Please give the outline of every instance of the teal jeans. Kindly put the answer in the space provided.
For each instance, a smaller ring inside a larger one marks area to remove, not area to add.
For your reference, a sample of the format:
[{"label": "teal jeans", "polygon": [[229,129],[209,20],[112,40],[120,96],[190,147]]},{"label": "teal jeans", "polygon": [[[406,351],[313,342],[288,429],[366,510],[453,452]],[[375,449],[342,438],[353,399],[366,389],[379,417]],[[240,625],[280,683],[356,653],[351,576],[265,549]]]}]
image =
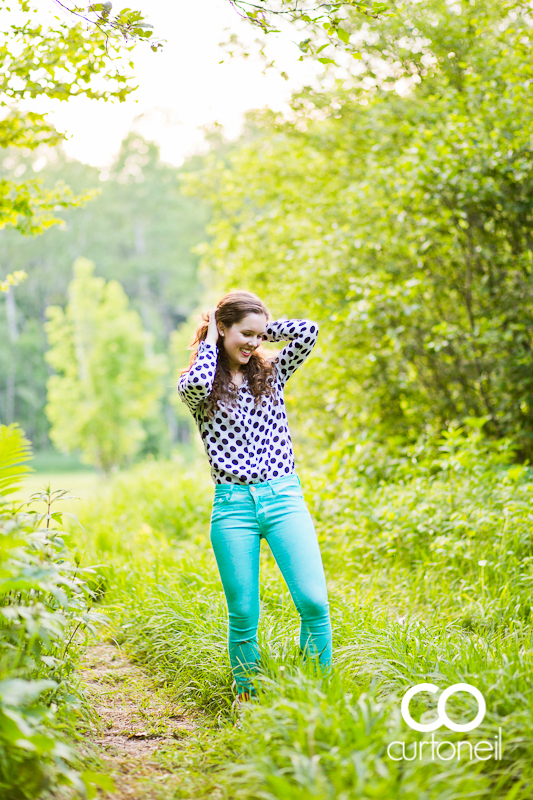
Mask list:
[{"label": "teal jeans", "polygon": [[255,694],[252,681],[259,657],[257,639],[260,605],[259,585],[260,541],[266,539],[287,585],[300,617],[300,650],[304,657],[317,655],[320,666],[330,668],[332,656],[332,635],[325,575],[315,528],[303,495],[299,478],[295,473],[252,485],[216,484],[211,520],[210,539],[215,555],[227,603],[229,620],[228,639],[229,657],[238,692],[250,691]]}]

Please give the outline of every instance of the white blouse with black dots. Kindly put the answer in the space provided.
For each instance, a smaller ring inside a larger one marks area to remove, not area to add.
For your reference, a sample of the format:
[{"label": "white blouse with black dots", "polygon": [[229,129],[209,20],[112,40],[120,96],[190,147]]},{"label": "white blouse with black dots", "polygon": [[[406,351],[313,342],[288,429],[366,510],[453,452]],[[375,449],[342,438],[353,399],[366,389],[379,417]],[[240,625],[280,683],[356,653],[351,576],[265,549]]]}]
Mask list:
[{"label": "white blouse with black dots", "polygon": [[217,346],[203,341],[199,343],[196,359],[188,371],[182,374],[177,385],[180,397],[190,410],[199,429],[211,467],[211,474],[215,484],[253,484],[295,472],[293,449],[284,402],[283,389],[289,378],[310,354],[317,340],[319,327],[316,322],[298,319],[272,321],[266,326],[264,341],[289,340],[288,344],[273,358],[275,365],[275,390],[278,403],[266,394],[256,408],[246,375],[240,387],[236,405],[232,406],[220,401],[218,409],[210,421],[206,411],[206,401],[212,389],[216,371],[218,354]]}]

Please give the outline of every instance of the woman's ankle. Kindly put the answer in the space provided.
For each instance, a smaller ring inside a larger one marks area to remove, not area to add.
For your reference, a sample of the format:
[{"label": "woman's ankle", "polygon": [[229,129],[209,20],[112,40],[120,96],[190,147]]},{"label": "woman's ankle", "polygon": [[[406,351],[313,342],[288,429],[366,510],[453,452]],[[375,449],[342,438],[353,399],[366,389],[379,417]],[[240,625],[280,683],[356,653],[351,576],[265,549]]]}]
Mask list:
[{"label": "woman's ankle", "polygon": [[253,688],[243,689],[239,692],[238,692],[236,696],[239,701],[257,701],[258,697],[255,688],[251,687]]}]

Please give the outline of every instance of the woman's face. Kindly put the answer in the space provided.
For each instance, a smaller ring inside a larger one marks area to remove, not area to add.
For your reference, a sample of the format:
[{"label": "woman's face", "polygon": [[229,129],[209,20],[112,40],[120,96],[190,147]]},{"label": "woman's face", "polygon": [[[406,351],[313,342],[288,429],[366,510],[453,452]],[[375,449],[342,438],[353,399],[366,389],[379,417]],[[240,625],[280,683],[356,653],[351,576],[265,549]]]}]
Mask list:
[{"label": "woman's face", "polygon": [[231,369],[235,371],[243,365],[247,364],[253,351],[261,344],[268,320],[264,314],[250,313],[239,322],[233,324],[229,329],[220,323],[218,331],[224,333],[223,339],[224,343],[224,347],[228,357]]}]

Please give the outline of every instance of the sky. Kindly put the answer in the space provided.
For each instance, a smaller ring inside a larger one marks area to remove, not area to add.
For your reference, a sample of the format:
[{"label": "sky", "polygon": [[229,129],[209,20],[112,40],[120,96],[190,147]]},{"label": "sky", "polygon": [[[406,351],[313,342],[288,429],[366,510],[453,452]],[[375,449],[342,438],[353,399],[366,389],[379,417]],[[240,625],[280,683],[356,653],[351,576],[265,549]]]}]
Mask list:
[{"label": "sky", "polygon": [[[143,11],[154,28],[154,37],[166,39],[162,51],[153,52],[148,45],[139,44],[133,54],[136,91],[123,104],[77,98],[67,102],[44,100],[34,102],[35,110],[47,112],[58,129],[68,134],[65,150],[69,156],[103,169],[111,163],[123,139],[131,129],[160,144],[162,159],[178,166],[189,156],[205,149],[204,135],[200,127],[218,121],[231,139],[239,134],[246,109],[267,107],[283,109],[291,92],[311,82],[322,70],[321,66],[309,60],[298,62],[300,53],[295,42],[297,33],[269,36],[268,55],[290,76],[287,82],[273,69],[262,75],[263,65],[258,58],[235,58],[229,63],[219,63],[225,56],[218,44],[234,32],[251,41],[256,37],[249,25],[241,20],[227,0],[128,0],[128,3],[114,2],[113,11],[126,6]],[[58,12],[52,0],[42,0],[42,13]]]}]

